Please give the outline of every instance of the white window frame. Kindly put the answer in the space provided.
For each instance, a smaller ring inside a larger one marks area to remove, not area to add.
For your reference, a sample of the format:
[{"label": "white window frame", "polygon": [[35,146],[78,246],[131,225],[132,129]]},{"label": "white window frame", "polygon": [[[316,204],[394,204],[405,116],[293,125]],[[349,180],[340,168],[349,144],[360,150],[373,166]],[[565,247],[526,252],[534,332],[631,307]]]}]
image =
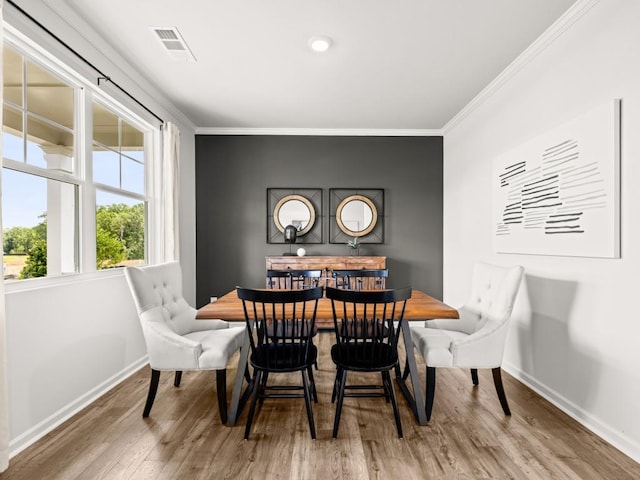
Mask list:
[{"label": "white window frame", "polygon": [[[76,256],[77,272],[56,276],[27,279],[5,283],[5,291],[9,293],[48,287],[62,284],[82,282],[92,278],[122,275],[122,269],[97,270],[96,265],[96,188],[143,201],[146,205],[145,230],[145,261],[149,264],[156,263],[159,239],[157,234],[159,214],[158,192],[161,136],[160,127],[136,112],[139,108],[133,104],[131,108],[100,89],[94,82],[96,78],[88,79],[6,22],[1,26],[4,30],[4,42],[32,62],[48,70],[75,88],[74,107],[74,173],[70,174],[56,172],[18,161],[4,160],[3,167],[77,185],[78,199],[76,207]],[[140,195],[93,182],[92,157],[93,142],[92,109],[94,99],[144,133],[145,195]]]},{"label": "white window frame", "polygon": [[[152,212],[156,209],[150,193],[154,191],[153,180],[157,163],[153,153],[160,150],[154,149],[154,136],[159,137],[149,128],[149,124],[142,121],[120,106],[109,102],[108,97],[100,92],[94,92],[86,97],[87,103],[86,114],[92,116],[93,101],[97,101],[102,106],[126,121],[131,125],[144,133],[145,195],[139,194],[108,185],[93,181],[93,171],[88,171],[85,178],[92,179],[86,183],[91,184],[93,189],[92,195],[87,195],[93,199],[92,212],[93,237],[92,266],[96,270],[95,212],[97,207],[95,202],[97,189],[129,198],[142,201],[145,205],[145,258],[147,263],[151,263],[150,233],[158,230],[149,226],[154,223]],[[90,157],[93,151],[93,131],[90,135],[86,135]],[[93,166],[93,161],[86,162],[90,170]],[[93,124],[89,122],[92,128]]]}]

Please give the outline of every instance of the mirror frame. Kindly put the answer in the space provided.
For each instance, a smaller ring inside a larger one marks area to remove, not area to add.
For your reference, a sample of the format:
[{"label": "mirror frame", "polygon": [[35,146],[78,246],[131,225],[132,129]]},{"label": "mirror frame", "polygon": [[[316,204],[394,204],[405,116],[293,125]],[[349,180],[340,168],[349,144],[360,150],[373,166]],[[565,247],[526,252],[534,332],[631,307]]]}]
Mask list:
[{"label": "mirror frame", "polygon": [[[330,188],[329,193],[329,242],[333,244],[345,244],[357,237],[362,244],[383,244],[385,233],[385,220],[384,189],[380,188]],[[360,232],[355,232],[349,229],[344,223],[341,218],[341,213],[347,203],[356,199],[365,202],[371,209],[375,220],[364,230]]]},{"label": "mirror frame", "polygon": [[307,207],[311,204],[310,212],[314,212],[314,220],[312,225],[309,221],[310,228],[303,234],[297,233],[296,244],[322,244],[324,240],[323,215],[323,190],[319,188],[266,188],[266,240],[268,244],[285,244],[284,237],[284,229],[287,225],[279,225],[281,220],[277,217],[276,206],[278,211],[288,199],[303,197],[306,201],[304,202]]},{"label": "mirror frame", "polygon": [[282,225],[279,218],[279,211],[287,202],[295,200],[300,201],[308,208],[310,215],[309,220],[305,228],[298,230],[297,235],[302,236],[309,232],[314,226],[316,219],[316,215],[315,208],[309,199],[299,194],[289,194],[280,199],[275,205],[273,213],[273,219],[277,229],[283,233],[287,225]]},{"label": "mirror frame", "polygon": [[[377,209],[373,202],[366,196],[358,194],[354,194],[343,199],[338,205],[336,212],[336,221],[338,226],[342,232],[353,237],[362,237],[367,235],[372,232],[376,225],[378,220],[378,216]],[[348,228],[344,223],[342,217],[342,211],[346,205],[354,201],[361,201],[369,207],[372,213],[372,219],[369,225],[364,229],[360,231],[355,231]]]}]

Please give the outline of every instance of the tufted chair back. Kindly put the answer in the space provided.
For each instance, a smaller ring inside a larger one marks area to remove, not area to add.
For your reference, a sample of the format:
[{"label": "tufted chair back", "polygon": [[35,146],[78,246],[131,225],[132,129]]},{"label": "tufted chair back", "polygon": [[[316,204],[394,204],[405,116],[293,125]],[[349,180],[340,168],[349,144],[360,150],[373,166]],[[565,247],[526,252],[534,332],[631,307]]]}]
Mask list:
[{"label": "tufted chair back", "polygon": [[427,322],[427,326],[434,328],[443,328],[464,333],[470,335],[487,326],[498,326],[509,321],[524,269],[520,266],[504,267],[478,262],[474,265],[471,284],[471,293],[467,302],[459,310],[460,320],[435,320]]},{"label": "tufted chair back", "polygon": [[144,322],[162,322],[178,335],[183,335],[192,331],[196,310],[187,303],[182,296],[182,275],[180,266],[178,262],[147,266],[142,268],[130,268],[125,270],[133,295],[140,319],[144,326]]},{"label": "tufted chair back", "polygon": [[521,279],[523,270],[521,266],[509,267],[502,267],[479,262],[474,267],[471,294],[470,298],[463,308],[463,319],[467,330],[465,333],[472,334],[484,327],[489,323],[503,323],[509,321]]}]

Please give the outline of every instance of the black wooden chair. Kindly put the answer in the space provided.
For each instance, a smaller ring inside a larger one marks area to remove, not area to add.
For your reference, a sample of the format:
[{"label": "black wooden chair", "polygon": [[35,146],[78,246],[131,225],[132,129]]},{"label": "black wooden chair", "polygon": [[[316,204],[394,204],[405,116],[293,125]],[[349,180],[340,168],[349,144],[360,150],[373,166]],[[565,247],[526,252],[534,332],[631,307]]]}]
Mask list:
[{"label": "black wooden chair", "polygon": [[386,280],[389,274],[388,269],[345,269],[341,270],[332,270],[332,276],[335,280],[335,284],[336,288],[355,290],[384,290],[386,287]]},{"label": "black wooden chair", "polygon": [[319,286],[323,271],[319,269],[298,269],[296,270],[292,269],[287,271],[289,272],[291,277],[291,289],[301,289],[314,288]]},{"label": "black wooden chair", "polygon": [[[295,290],[257,290],[237,287],[237,295],[242,300],[251,350],[249,361],[253,368],[252,387],[252,397],[246,425],[244,438],[248,439],[255,412],[257,400],[268,398],[304,398],[306,407],[311,437],[315,439],[316,435],[311,402],[311,396],[317,403],[317,396],[312,368],[317,358],[317,348],[312,341],[315,330],[315,319],[318,299],[323,296],[323,287]],[[301,371],[302,385],[268,385],[269,374],[294,372]]]},{"label": "black wooden chair", "polygon": [[267,287],[271,289],[276,289],[280,290],[291,289],[291,273],[287,270],[276,270],[270,269],[266,271]]},{"label": "black wooden chair", "polygon": [[316,269],[300,269],[274,270],[270,269],[266,271],[267,285],[269,289],[305,289],[319,287],[322,275],[322,270]]},{"label": "black wooden chair", "polygon": [[[384,397],[392,403],[398,435],[403,438],[402,428],[393,383],[390,372],[399,367],[397,345],[403,321],[406,300],[411,297],[411,287],[393,290],[367,291],[346,290],[326,287],[326,295],[332,302],[336,343],[331,347],[331,357],[337,368],[332,402],[338,397],[334,422],[333,437],[337,436],[344,397]],[[347,385],[347,371],[382,373],[382,385]]]}]

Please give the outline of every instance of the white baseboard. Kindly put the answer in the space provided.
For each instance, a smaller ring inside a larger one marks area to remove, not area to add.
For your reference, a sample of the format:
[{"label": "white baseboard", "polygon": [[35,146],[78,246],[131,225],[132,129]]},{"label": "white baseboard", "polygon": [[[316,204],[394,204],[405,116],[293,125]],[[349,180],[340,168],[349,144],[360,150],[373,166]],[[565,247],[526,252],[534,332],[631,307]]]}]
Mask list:
[{"label": "white baseboard", "polygon": [[552,389],[541,383],[531,376],[509,362],[504,362],[502,369],[517,379],[581,424],[588,429],[637,462],[640,462],[640,444],[633,439],[614,429],[589,413]]},{"label": "white baseboard", "polygon": [[111,377],[96,387],[34,426],[9,442],[9,458],[13,457],[31,445],[100,397],[143,367],[148,364],[148,358],[146,355]]}]

